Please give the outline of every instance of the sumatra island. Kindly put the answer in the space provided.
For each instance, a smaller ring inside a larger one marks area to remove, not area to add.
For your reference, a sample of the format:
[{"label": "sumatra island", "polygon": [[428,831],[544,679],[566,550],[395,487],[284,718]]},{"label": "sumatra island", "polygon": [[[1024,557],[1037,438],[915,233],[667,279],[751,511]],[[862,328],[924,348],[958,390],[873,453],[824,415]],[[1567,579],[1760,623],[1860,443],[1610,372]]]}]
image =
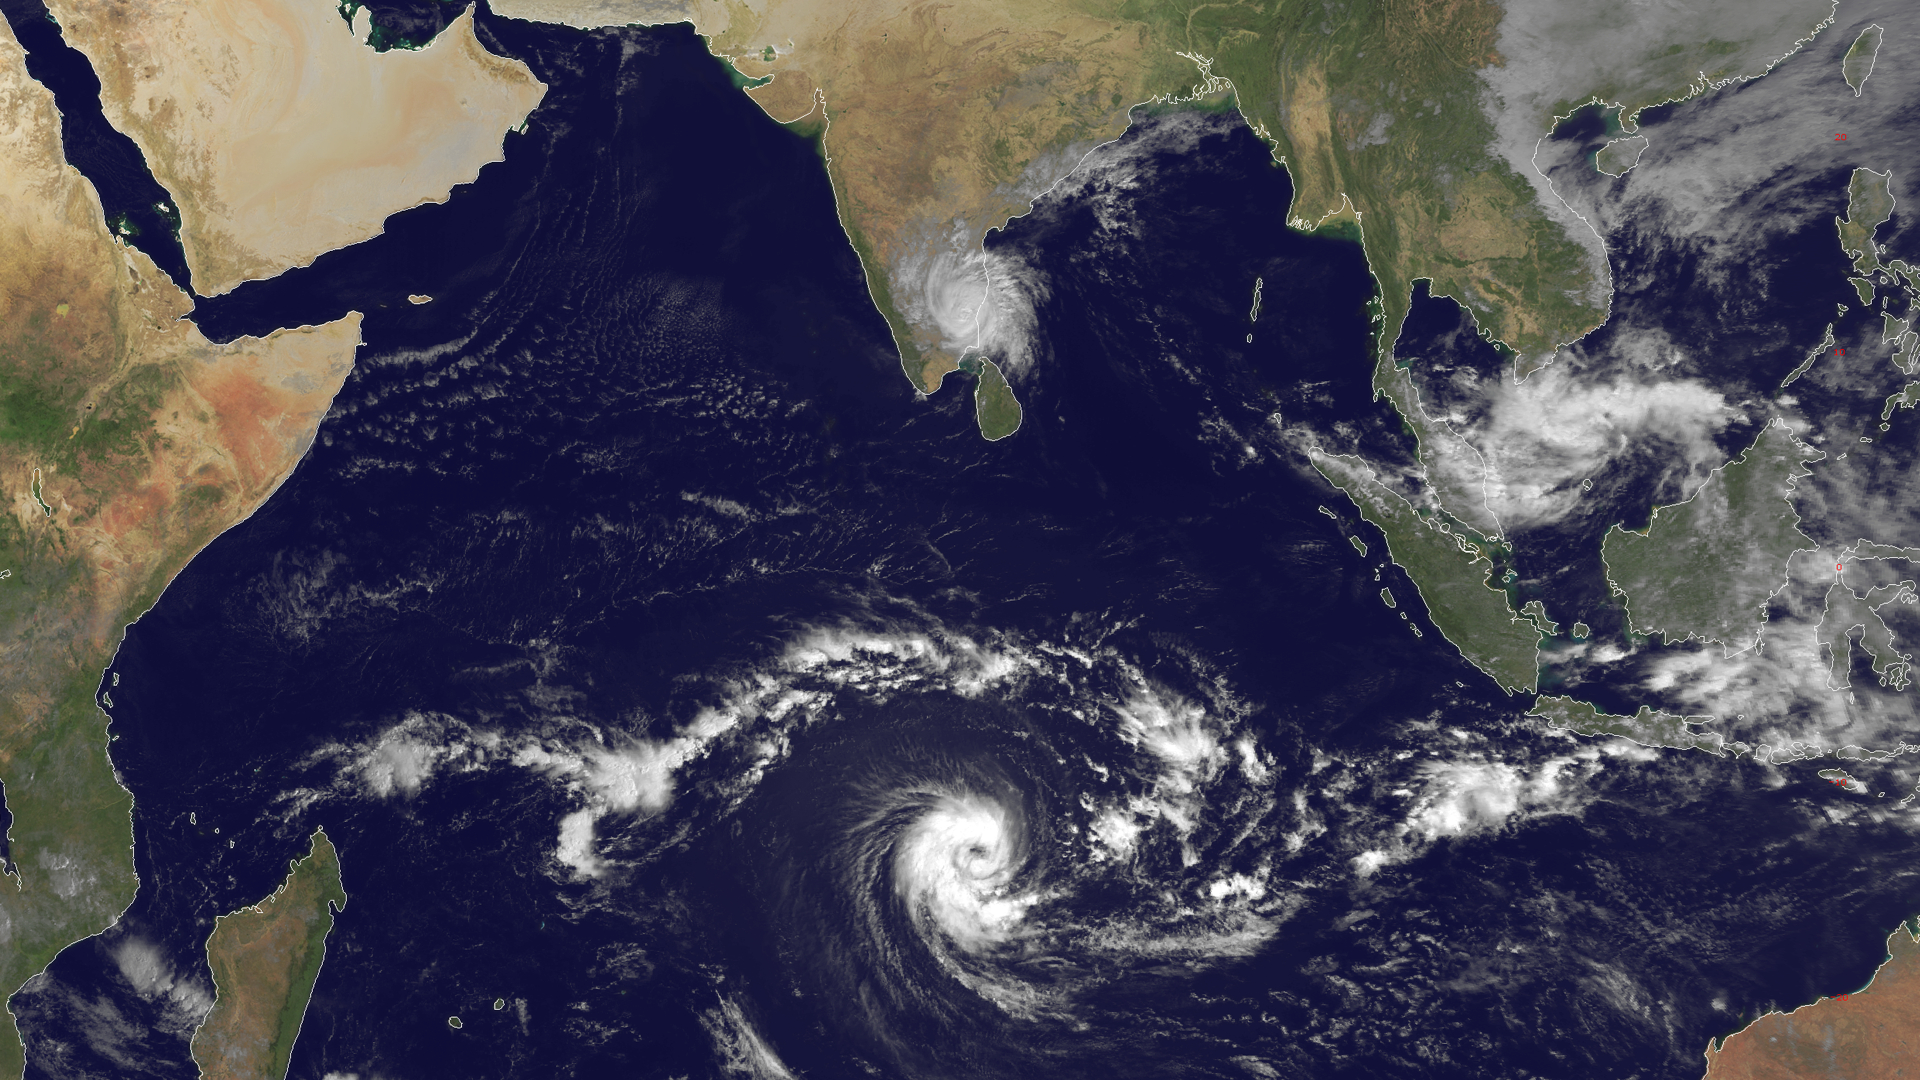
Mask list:
[{"label": "sumatra island", "polygon": [[1362,516],[1385,534],[1390,556],[1412,578],[1435,626],[1471,662],[1509,693],[1534,691],[1538,677],[1538,646],[1543,629],[1514,611],[1505,591],[1490,584],[1495,567],[1486,550],[1490,542],[1460,526],[1429,519],[1385,485],[1361,459],[1316,452],[1311,455],[1314,467],[1358,505]]},{"label": "sumatra island", "polygon": [[1006,436],[1022,421],[1017,397],[1036,360],[1028,342],[1033,302],[983,245],[988,234],[1069,174],[1086,151],[1126,130],[1135,108],[1236,108],[1290,175],[1292,204],[1273,208],[1295,227],[1361,241],[1378,284],[1375,383],[1414,435],[1423,483],[1417,493],[1373,485],[1407,505],[1407,518],[1335,481],[1367,513],[1422,524],[1389,532],[1428,554],[1402,560],[1448,637],[1508,690],[1532,689],[1536,633],[1444,528],[1497,539],[1505,532],[1486,504],[1487,457],[1423,410],[1412,374],[1393,355],[1417,280],[1463,304],[1483,334],[1511,350],[1517,375],[1534,370],[1607,318],[1611,274],[1599,236],[1564,205],[1532,163],[1538,141],[1586,100],[1611,101],[1610,120],[1629,138],[1642,108],[1698,94],[1722,80],[1758,76],[1822,23],[1825,4],[1785,5],[1761,13],[1729,0],[1651,11],[1633,0],[1574,5],[1502,5],[1491,0],[1409,5],[1377,0],[1340,4],[1208,5],[890,0],[850,7],[821,0],[497,0],[499,14],[584,27],[690,22],[771,118],[819,140],[842,221],[913,386],[934,395],[950,372],[975,377],[975,418],[988,440]]},{"label": "sumatra island", "polygon": [[1824,998],[1788,1013],[1769,1013],[1739,1032],[1708,1046],[1706,1080],[1813,1080],[1839,1076],[1852,1080],[1888,1080],[1914,1076],[1920,1044],[1920,938],[1914,927],[1902,926],[1887,939],[1888,958],[1865,989]]},{"label": "sumatra island", "polygon": [[[1415,360],[1394,354],[1417,281],[1461,306],[1522,379],[1607,318],[1612,282],[1601,238],[1555,196],[1534,157],[1549,132],[1589,108],[1601,114],[1622,173],[1650,146],[1633,120],[1639,109],[1763,71],[1827,14],[1824,1],[1747,16],[1745,0],[1654,6],[1631,0],[1554,5],[1338,0],[1229,5],[1099,0],[874,0],[497,0],[502,15],[589,27],[690,21],[770,118],[815,141],[848,239],[908,380],[923,398],[971,384],[973,421],[988,442],[1009,438],[1030,418],[1020,407],[1041,363],[1033,296],[990,239],[1145,110],[1235,108],[1292,180],[1270,212],[1293,227],[1361,246],[1373,275],[1371,383],[1404,423],[1405,467],[1375,467],[1354,444],[1292,448],[1359,508],[1415,588],[1379,594],[1404,619],[1423,611],[1468,661],[1511,695],[1540,688],[1540,638],[1560,633],[1541,600],[1520,604],[1512,534],[1489,506],[1490,457],[1422,403]],[[93,188],[62,159],[59,114],[0,28],[0,468],[8,495],[0,536],[0,773],[11,821],[0,902],[0,984],[11,994],[70,944],[110,927],[136,895],[130,797],[117,781],[95,695],[119,635],[210,540],[257,509],[299,461],[352,365],[360,316],[215,345],[187,320],[191,287],[214,296],[378,234],[390,213],[441,199],[506,152],[545,91],[524,64],[489,53],[466,12],[426,49],[368,48],[369,14],[352,1],[202,0],[189,4],[48,0],[52,16],[100,74],[105,117],[134,140],[177,205],[190,282],[173,282],[108,228]],[[1792,552],[1808,545],[1787,497],[1811,451],[1777,423],[1687,502],[1654,509],[1647,530],[1606,535],[1609,583],[1628,600],[1629,629],[1751,646]],[[345,897],[338,853],[319,830],[271,896],[217,919],[206,946],[218,997],[190,1046],[204,1077],[284,1077]],[[1871,990],[1765,1019],[1707,1051],[1710,1076],[1874,1075],[1908,1068],[1919,931],[1900,930]],[[1631,717],[1558,696],[1534,702],[1555,728],[1721,752],[1704,719],[1642,708]],[[1879,268],[1871,238],[1893,209],[1886,174],[1860,171],[1840,236],[1862,278]],[[1831,595],[1823,639],[1844,675],[1846,635],[1897,594]],[[11,1016],[0,1017],[0,1080],[23,1073],[24,1055]],[[1861,641],[1884,679],[1904,681],[1906,658],[1879,636]],[[1286,921],[1277,895],[1244,922],[1258,932]],[[744,1020],[725,1029],[736,1046],[763,1047]],[[722,998],[714,1032],[752,1010]],[[1248,779],[1269,774],[1244,742]],[[1387,1026],[1341,1038],[1392,1041]]]},{"label": "sumatra island", "polygon": [[[197,550],[259,506],[298,462],[353,362],[361,316],[215,345],[183,318],[192,303],[144,254],[115,240],[93,186],[65,162],[53,96],[26,73],[23,53],[10,29],[0,24],[0,469],[6,495],[0,533],[0,751],[0,778],[10,814],[8,871],[1,886],[0,993],[11,995],[69,944],[107,928],[135,896],[131,802],[107,759],[107,722],[94,697],[124,626],[148,608]],[[22,1075],[24,1055],[11,1013],[0,1013],[0,1078]]]},{"label": "sumatra island", "polygon": [[288,878],[273,894],[256,905],[217,918],[206,949],[216,989],[216,1003],[192,1041],[192,1056],[205,1080],[282,1080],[286,1075],[291,1053],[324,958],[326,938],[347,901],[336,851],[322,828],[313,834],[309,855],[291,864]]}]

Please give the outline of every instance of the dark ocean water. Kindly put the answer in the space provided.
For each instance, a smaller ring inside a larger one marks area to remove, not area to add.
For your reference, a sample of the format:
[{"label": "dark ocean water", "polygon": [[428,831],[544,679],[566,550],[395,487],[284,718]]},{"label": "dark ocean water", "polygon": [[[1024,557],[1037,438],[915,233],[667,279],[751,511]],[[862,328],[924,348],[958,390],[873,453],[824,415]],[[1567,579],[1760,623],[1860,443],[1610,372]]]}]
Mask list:
[{"label": "dark ocean water", "polygon": [[[1034,303],[1034,364],[1013,374],[1027,417],[1014,439],[983,444],[959,383],[924,401],[911,392],[840,225],[816,148],[765,119],[686,28],[585,33],[480,16],[481,40],[528,63],[552,89],[505,155],[447,202],[396,215],[380,237],[199,305],[194,319],[216,339],[366,312],[365,346],[312,451],[265,508],[209,546],[132,629],[104,682],[116,765],[134,796],[139,895],[118,927],[71,949],[14,1000],[35,1076],[194,1076],[186,1042],[210,991],[202,952],[213,918],[269,894],[319,825],[338,845],[348,895],[292,1062],[294,1077],[779,1075],[834,1076],[1684,1076],[1743,1015],[1864,982],[1912,861],[1912,839],[1889,824],[1833,823],[1814,788],[1777,786],[1769,769],[1694,755],[1618,754],[1546,736],[1441,639],[1374,533],[1304,465],[1288,424],[1392,446],[1400,426],[1370,392],[1369,279],[1359,245],[1287,231],[1288,179],[1233,115],[1147,117],[987,247]],[[1409,333],[1446,336],[1448,302],[1422,300]],[[1425,637],[1378,600],[1386,585]]]},{"label": "dark ocean water", "polygon": [[[1712,388],[1729,403],[1730,421],[1713,437],[1721,461],[1743,454],[1771,415],[1788,416],[1826,457],[1796,482],[1793,501],[1811,540],[1834,551],[1868,534],[1905,532],[1915,519],[1904,494],[1920,458],[1920,427],[1897,421],[1881,431],[1882,402],[1908,380],[1892,367],[1881,339],[1883,309],[1902,316],[1907,303],[1899,288],[1883,288],[1864,306],[1847,280],[1852,268],[1836,237],[1835,220],[1846,213],[1848,181],[1855,167],[1885,169],[1905,158],[1897,146],[1858,150],[1817,137],[1815,156],[1736,143],[1756,160],[1752,185],[1695,220],[1673,206],[1696,207],[1684,191],[1693,179],[1713,187],[1732,158],[1719,139],[1753,139],[1738,122],[1756,112],[1779,120],[1796,114],[1781,98],[1807,93],[1800,84],[1762,79],[1738,85],[1691,103],[1662,105],[1641,113],[1638,130],[1661,149],[1648,161],[1678,171],[1614,179],[1593,171],[1591,157],[1614,134],[1591,108],[1568,119],[1542,147],[1541,166],[1578,206],[1612,203],[1617,224],[1606,232],[1615,283],[1609,321],[1561,354],[1577,368],[1632,354],[1643,378],[1690,379]],[[1523,596],[1538,596],[1592,625],[1597,639],[1624,638],[1625,610],[1606,584],[1598,542],[1611,525],[1644,529],[1655,506],[1682,501],[1705,477],[1671,439],[1643,435],[1592,477],[1594,490],[1573,514],[1517,535]],[[1553,687],[1616,712],[1631,712],[1649,696],[1641,681],[1587,671]],[[1830,36],[1787,62],[1782,76],[1796,79],[1802,66],[1832,74],[1854,31]],[[1680,223],[1712,227],[1718,218],[1748,223],[1737,236],[1690,233]],[[1832,331],[1837,354],[1826,351],[1788,387],[1781,384]],[[1905,251],[1905,217],[1897,211],[1877,237]],[[1645,658],[1696,649],[1645,643]],[[1818,613],[1824,596],[1811,590],[1798,599]],[[1682,189],[1671,203],[1654,193],[1666,184]],[[1844,85],[1828,87],[1844,101],[1853,100]],[[1856,444],[1862,435],[1875,441],[1870,452]],[[1691,177],[1686,162],[1706,160]],[[1776,617],[1793,598],[1776,599]],[[1781,132],[1790,144],[1806,134]],[[1887,707],[1910,713],[1901,699]],[[1840,743],[1861,737],[1835,732]]]},{"label": "dark ocean water", "polygon": [[42,0],[5,0],[0,10],[25,52],[28,74],[53,91],[62,122],[62,142],[67,161],[86,176],[100,196],[106,218],[124,240],[148,255],[171,280],[186,290],[189,278],[177,233],[178,221],[171,197],[153,178],[137,145],[105,120],[100,102],[100,82],[85,56],[67,44]]}]

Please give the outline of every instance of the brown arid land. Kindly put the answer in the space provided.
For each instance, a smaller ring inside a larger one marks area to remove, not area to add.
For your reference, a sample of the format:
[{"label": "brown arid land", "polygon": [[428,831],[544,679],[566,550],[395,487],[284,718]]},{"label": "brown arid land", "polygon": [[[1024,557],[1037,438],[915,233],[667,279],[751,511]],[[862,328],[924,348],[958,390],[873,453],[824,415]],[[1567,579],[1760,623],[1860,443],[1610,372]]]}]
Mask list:
[{"label": "brown arid land", "polygon": [[1788,1013],[1771,1013],[1707,1049],[1706,1080],[1911,1080],[1920,1074],[1920,935],[1905,925],[1890,936],[1887,946],[1889,957],[1864,990],[1821,999]]},{"label": "brown arid land", "polygon": [[102,102],[108,122],[137,142],[156,178],[177,201],[184,253],[197,292],[211,296],[309,262],[325,252],[377,236],[387,216],[419,204],[447,199],[453,186],[473,180],[484,163],[502,159],[504,134],[523,123],[546,90],[523,63],[489,53],[475,36],[471,11],[462,14],[426,49],[378,52],[364,44],[369,17],[363,9],[351,27],[331,0],[50,0],[68,42],[86,54],[102,81]]},{"label": "brown arid land", "polygon": [[1009,0],[957,4],[902,0],[856,0],[844,3],[696,1],[683,5],[572,0],[502,0],[494,9],[504,15],[584,26],[689,20],[741,74],[772,81],[748,91],[774,119],[787,123],[810,112],[819,97],[830,127],[824,142],[843,224],[866,269],[874,301],[891,326],[907,376],[924,392],[936,391],[969,350],[978,345],[1016,382],[1025,355],[1018,345],[1019,300],[993,281],[982,240],[1072,170],[1088,150],[1125,132],[1130,107],[1161,95],[1190,93],[1203,80],[1197,65],[1166,47],[1153,26],[1123,14],[1120,3],[1069,5]]},{"label": "brown arid land", "polygon": [[744,75],[774,80],[749,92],[783,123],[807,111],[819,90],[832,126],[826,140],[842,215],[917,386],[932,391],[971,341],[980,240],[1072,169],[1086,150],[1125,131],[1130,106],[1232,87],[1240,110],[1288,166],[1296,185],[1295,206],[1273,208],[1305,228],[1366,218],[1369,252],[1389,300],[1385,342],[1390,345],[1414,277],[1435,277],[1437,291],[1475,297],[1496,331],[1527,349],[1546,350],[1596,324],[1604,313],[1586,257],[1534,204],[1534,188],[1492,153],[1493,126],[1477,112],[1479,70],[1503,62],[1495,45],[1503,9],[1491,0],[1364,3],[1332,21],[1317,3],[1198,5],[1042,2],[961,4],[884,0],[848,5],[802,0],[692,0],[684,5],[608,0],[500,0],[501,14],[584,25],[686,19]]},{"label": "brown arid land", "polygon": [[[1417,443],[1418,484],[1401,484],[1419,512],[1496,542],[1505,531],[1486,499],[1487,453],[1424,409],[1418,372],[1394,352],[1418,280],[1469,309],[1483,335],[1506,347],[1521,378],[1606,320],[1611,274],[1600,235],[1557,196],[1533,157],[1554,124],[1591,104],[1629,131],[1640,108],[1762,74],[1826,23],[1831,0],[1703,0],[1685,5],[1648,5],[1637,0],[1288,0],[1183,4],[1152,0],[495,0],[501,15],[587,27],[688,22],[741,77],[770,117],[820,140],[844,225],[914,386],[929,394],[956,368],[975,376],[975,417],[989,440],[1017,429],[1034,315],[1017,272],[984,251],[982,239],[1069,173],[1087,150],[1124,132],[1134,110],[1234,106],[1292,178],[1292,204],[1272,208],[1295,227],[1360,241],[1377,282],[1374,386],[1394,404]],[[1422,590],[1478,586],[1469,561],[1431,561]],[[1467,653],[1487,673],[1507,672],[1511,658]]]},{"label": "brown arid land", "polygon": [[[1412,388],[1390,359],[1415,279],[1457,299],[1530,370],[1605,319],[1608,283],[1601,242],[1532,172],[1528,148],[1579,101],[1617,99],[1629,115],[1643,105],[1704,90],[1712,79],[1757,74],[1826,14],[1817,0],[1757,0],[1754,41],[1719,40],[1739,3],[1715,0],[1678,15],[1619,0],[1582,4],[1484,0],[1281,0],[1273,4],[1090,0],[497,0],[500,14],[585,27],[688,21],[743,75],[772,82],[748,90],[774,119],[787,123],[819,104],[830,127],[824,142],[843,220],[914,385],[931,393],[973,346],[1000,363],[1017,391],[1023,366],[1021,298],[995,277],[980,240],[1072,169],[1086,150],[1123,132],[1132,105],[1229,95],[1292,175],[1294,205],[1273,208],[1298,226],[1362,236],[1382,290],[1379,380],[1450,475],[1469,454],[1421,415]],[[1490,529],[1484,510],[1462,504],[1453,512]],[[1446,475],[1441,488],[1470,490],[1472,477]],[[1658,23],[1659,35],[1637,33],[1635,21]]]},{"label": "brown arid land", "polygon": [[325,942],[337,912],[347,906],[338,855],[324,830],[315,830],[308,856],[290,864],[286,882],[260,903],[217,918],[206,948],[216,990],[216,1003],[193,1039],[191,1052],[204,1080],[283,1080],[325,953]]},{"label": "brown arid land", "polygon": [[[116,782],[96,693],[124,625],[148,607],[197,550],[260,505],[297,463],[352,365],[360,316],[216,346],[183,318],[191,303],[145,256],[113,239],[94,190],[63,158],[58,114],[50,94],[26,74],[23,53],[9,30],[0,24],[0,480],[0,776],[12,822],[8,837],[11,867],[0,879],[0,994],[10,995],[68,944],[108,927],[135,894],[130,795]],[[24,1056],[10,1013],[0,1020],[0,1078],[21,1076]]]},{"label": "brown arid land", "polygon": [[710,46],[748,77],[774,77],[756,96],[776,119],[791,120],[794,103],[822,93],[830,126],[826,144],[843,222],[868,268],[876,300],[892,325],[911,379],[922,391],[934,392],[971,345],[993,345],[995,322],[1019,317],[993,280],[981,246],[988,232],[1029,209],[1033,200],[1072,170],[1088,150],[1125,132],[1131,106],[1164,92],[1188,90],[1201,76],[1192,63],[1154,47],[1152,31],[1143,24],[1099,12],[1012,0],[950,5],[880,0],[847,7],[805,3],[729,6],[727,25],[713,34]]}]

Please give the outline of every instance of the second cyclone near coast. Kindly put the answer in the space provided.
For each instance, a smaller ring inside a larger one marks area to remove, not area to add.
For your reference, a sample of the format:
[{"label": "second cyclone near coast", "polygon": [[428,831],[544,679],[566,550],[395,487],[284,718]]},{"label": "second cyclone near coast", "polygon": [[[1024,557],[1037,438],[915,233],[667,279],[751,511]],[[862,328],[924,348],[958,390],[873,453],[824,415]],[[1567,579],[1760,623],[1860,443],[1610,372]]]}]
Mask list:
[{"label": "second cyclone near coast", "polygon": [[[446,203],[393,218],[383,236],[201,305],[210,333],[297,323],[362,306],[367,347],[304,464],[266,509],[210,547],[130,632],[110,672],[115,762],[133,793],[143,890],[116,929],[63,955],[13,1006],[45,1071],[192,1076],[184,1012],[214,918],[269,895],[320,824],[339,849],[343,908],[292,1056],[293,1075],[1499,1076],[1676,1074],[1699,1067],[1700,1033],[1735,1031],[1757,1006],[1805,997],[1807,960],[1774,946],[1806,926],[1805,908],[1768,898],[1837,894],[1877,947],[1896,901],[1862,885],[1908,875],[1915,841],[1885,819],[1832,819],[1741,763],[1583,738],[1538,722],[1438,638],[1430,611],[1374,530],[1309,470],[1290,425],[1397,438],[1398,418],[1373,396],[1374,283],[1359,244],[1287,230],[1288,176],[1235,113],[1143,114],[986,247],[1032,307],[1020,437],[984,445],[967,402],[909,389],[811,144],[761,117],[686,29],[572,32],[474,11],[476,30],[550,88],[501,163]],[[140,1024],[78,1025],[110,1009]],[[1766,836],[1766,859],[1731,838]]]}]

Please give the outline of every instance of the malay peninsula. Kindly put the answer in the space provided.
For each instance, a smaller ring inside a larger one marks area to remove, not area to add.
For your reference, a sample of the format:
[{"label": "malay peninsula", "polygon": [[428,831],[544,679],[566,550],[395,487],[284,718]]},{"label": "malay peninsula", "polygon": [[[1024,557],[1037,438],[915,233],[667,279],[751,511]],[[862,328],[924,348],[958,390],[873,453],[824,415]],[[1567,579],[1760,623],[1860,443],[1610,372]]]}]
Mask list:
[{"label": "malay peninsula", "polygon": [[[1232,101],[1291,174],[1290,222],[1362,239],[1380,287],[1376,381],[1414,431],[1427,481],[1409,499],[1355,457],[1317,453],[1314,460],[1386,535],[1444,633],[1507,689],[1533,689],[1540,624],[1519,617],[1492,575],[1503,530],[1478,494],[1482,455],[1426,414],[1396,344],[1416,279],[1461,302],[1526,373],[1606,317],[1605,253],[1530,164],[1530,149],[1557,120],[1596,98],[1630,138],[1640,108],[1762,71],[1827,17],[1827,3],[1772,3],[1748,12],[1749,38],[1724,40],[1728,1],[1647,15],[1634,0],[1531,7],[1483,0],[1319,0],[1179,5],[1149,0],[991,0],[965,5],[897,0],[498,0],[500,14],[586,26],[691,21],[776,121],[818,116],[842,220],[915,387],[934,394],[954,371],[972,379],[982,434],[1004,438],[1022,423],[1016,395],[1028,374],[1018,307],[981,245],[1147,103]],[[133,894],[129,800],[114,780],[93,695],[119,631],[209,539],[256,508],[296,463],[351,364],[359,318],[215,346],[183,319],[189,299],[142,255],[112,239],[90,186],[63,161],[52,98],[27,76],[11,33],[0,33],[0,230],[0,469],[11,495],[0,529],[0,777],[13,818],[0,914],[0,979],[10,993],[68,943],[107,926]],[[215,294],[373,235],[387,216],[469,180],[537,104],[543,89],[524,65],[487,53],[464,14],[426,50],[376,52],[330,2],[219,0],[170,6],[113,0],[51,0],[51,11],[101,76],[107,118],[134,138],[181,210],[183,247],[198,291]],[[1667,587],[1673,628],[1736,639],[1745,635],[1746,599],[1696,601]],[[0,1038],[0,1077],[24,1069],[10,1017]],[[338,886],[330,846],[319,836],[305,866]],[[1840,225],[1846,243],[1879,211],[1869,206]],[[294,869],[285,896],[325,897]],[[1773,508],[1770,489],[1728,509]]]},{"label": "malay peninsula", "polygon": [[[1020,422],[1017,396],[1030,366],[1019,299],[983,250],[983,237],[1072,170],[1087,149],[1124,131],[1134,105],[1232,104],[1271,146],[1295,184],[1289,222],[1362,240],[1379,286],[1376,385],[1398,409],[1416,440],[1425,483],[1400,491],[1426,512],[1497,542],[1504,530],[1484,499],[1487,455],[1424,411],[1415,381],[1395,349],[1416,279],[1467,307],[1484,335],[1506,346],[1521,376],[1605,320],[1610,282],[1603,244],[1531,163],[1537,140],[1587,102],[1599,102],[1628,135],[1641,108],[1762,73],[1824,23],[1831,7],[1813,0],[1775,0],[1758,8],[1722,2],[1653,11],[1627,0],[1572,6],[1469,0],[1319,0],[1185,5],[1145,0],[1048,0],[957,5],[915,0],[498,0],[501,14],[586,27],[689,21],[775,121],[818,118],[843,222],[915,387],[934,394],[949,372],[977,373],[976,412],[987,438],[1004,437]],[[1449,558],[1414,573],[1417,583],[1468,597],[1484,583],[1480,571]],[[1510,687],[1531,684],[1504,660],[1481,665]],[[1727,18],[1740,9],[1745,37],[1727,39]]]}]

